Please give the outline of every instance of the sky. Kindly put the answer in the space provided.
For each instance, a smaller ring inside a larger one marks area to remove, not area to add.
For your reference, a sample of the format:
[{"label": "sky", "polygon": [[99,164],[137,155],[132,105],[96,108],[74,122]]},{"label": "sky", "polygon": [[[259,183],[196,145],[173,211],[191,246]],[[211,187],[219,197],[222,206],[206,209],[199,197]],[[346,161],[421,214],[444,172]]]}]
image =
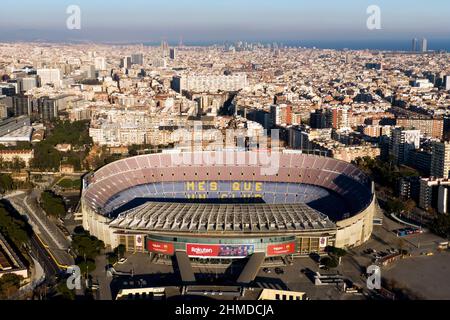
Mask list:
[{"label": "sky", "polygon": [[[430,40],[436,39],[450,42],[450,1],[445,0],[253,0],[77,0],[3,0],[0,11],[0,41],[27,41],[32,40],[65,41],[125,42],[160,42],[163,38],[172,43],[178,43],[181,37],[186,44],[192,43],[234,41],[238,40],[270,42],[275,41],[295,42],[299,41],[312,42],[339,42],[343,43],[381,41],[391,42],[400,41],[409,43],[412,37],[426,37]],[[67,30],[66,21],[69,16],[66,12],[68,5],[78,5],[81,10],[81,30]],[[369,16],[366,11],[369,5],[378,5],[381,10],[381,30],[369,30],[365,24]]]}]

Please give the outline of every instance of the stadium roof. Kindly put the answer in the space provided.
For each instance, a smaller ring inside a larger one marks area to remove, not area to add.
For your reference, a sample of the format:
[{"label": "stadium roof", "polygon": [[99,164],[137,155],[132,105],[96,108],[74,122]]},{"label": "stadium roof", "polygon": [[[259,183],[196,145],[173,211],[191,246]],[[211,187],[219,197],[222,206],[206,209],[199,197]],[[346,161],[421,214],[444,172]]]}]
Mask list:
[{"label": "stadium roof", "polygon": [[226,231],[230,232],[261,231],[265,232],[270,231],[303,231],[335,228],[335,224],[325,215],[303,203],[289,204],[220,204],[153,202],[148,202],[142,205],[122,213],[110,223],[111,227],[137,230],[154,231],[221,232]]}]

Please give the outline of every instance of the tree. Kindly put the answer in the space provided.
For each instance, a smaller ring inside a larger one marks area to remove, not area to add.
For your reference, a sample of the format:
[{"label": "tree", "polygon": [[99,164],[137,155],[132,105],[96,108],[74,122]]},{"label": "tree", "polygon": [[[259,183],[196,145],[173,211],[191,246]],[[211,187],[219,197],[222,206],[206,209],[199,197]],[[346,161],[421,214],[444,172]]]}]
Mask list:
[{"label": "tree", "polygon": [[45,140],[36,144],[34,150],[34,157],[31,162],[31,167],[41,170],[58,170],[61,162],[62,158],[61,154],[56,150],[52,144]]},{"label": "tree", "polygon": [[404,204],[404,210],[409,213],[410,212],[416,207],[416,204],[414,200],[410,199],[408,199]]},{"label": "tree", "polygon": [[415,176],[419,176],[421,174],[416,170],[411,168],[405,167],[397,167],[394,162],[392,158],[387,161],[383,161],[379,159],[367,157],[357,158],[351,162],[362,170],[372,177],[375,182],[381,186],[388,188],[392,194],[395,190],[395,187],[399,179],[403,177]]},{"label": "tree", "polygon": [[74,233],[75,234],[79,234],[77,235],[83,234],[87,234],[87,231],[81,226],[76,226],[73,231]]},{"label": "tree", "polygon": [[11,161],[10,168],[14,171],[20,171],[20,170],[25,168],[26,166],[25,162],[19,158],[17,157],[15,157],[12,162]]},{"label": "tree", "polygon": [[114,251],[117,255],[119,258],[123,257],[126,251],[126,249],[125,245],[121,244],[119,246],[114,249]]},{"label": "tree", "polygon": [[336,268],[338,265],[338,263],[337,259],[330,257],[323,257],[322,259],[321,257],[320,263],[326,267],[331,269],[332,268]]},{"label": "tree", "polygon": [[0,279],[0,299],[7,299],[11,296],[17,292],[20,287],[20,284],[23,278],[23,277],[19,276],[15,274],[4,274]]},{"label": "tree", "polygon": [[403,202],[398,199],[389,199],[386,204],[386,210],[390,213],[401,213],[405,211],[405,206],[404,202]]},{"label": "tree", "polygon": [[84,274],[92,272],[96,269],[96,265],[94,260],[90,259],[82,260],[84,259],[79,258],[79,259],[75,261],[77,265],[80,269],[80,272]]},{"label": "tree", "polygon": [[107,258],[109,264],[113,265],[114,264],[118,261],[118,257],[116,253],[114,252],[110,252],[106,254]]},{"label": "tree", "polygon": [[75,300],[76,295],[74,290],[69,289],[67,286],[66,280],[65,279],[59,283],[58,284],[56,287],[57,296],[58,298],[62,298],[64,300]]},{"label": "tree", "polygon": [[[92,145],[92,140],[89,135],[89,121],[77,121],[73,122],[65,121],[56,121],[54,124],[54,128],[44,141],[37,143],[34,147],[34,158],[31,164],[32,167],[40,170],[51,170],[55,171],[59,169],[63,156],[66,158],[65,163],[74,165],[75,169],[78,170],[82,168],[83,160],[87,153],[89,148],[87,147]],[[63,143],[71,144],[74,148],[80,151],[72,151],[66,154],[60,152],[55,149],[55,145]]]},{"label": "tree", "polygon": [[104,243],[100,240],[94,236],[92,236],[87,233],[86,234],[76,235],[73,236],[72,246],[75,251],[77,255],[83,258],[95,260],[95,258],[99,255],[101,251],[104,247]]},{"label": "tree", "polygon": [[122,244],[120,244],[120,245],[115,248],[114,248],[113,252],[109,252],[107,255],[108,261],[110,264],[115,264],[120,258],[124,256],[126,249],[126,247]]},{"label": "tree", "polygon": [[2,174],[4,173],[0,174],[0,192],[3,193],[15,189],[15,184],[13,180],[9,174]]},{"label": "tree", "polygon": [[49,190],[45,190],[41,195],[41,200],[40,202],[41,206],[46,213],[47,215],[57,217],[63,217],[66,213],[65,205],[63,200],[62,198],[51,191]]},{"label": "tree", "polygon": [[103,242],[94,236],[92,236],[87,232],[81,234],[74,234],[72,242],[72,247],[77,255],[75,260],[76,264],[80,267],[81,272],[85,273],[94,271],[96,267],[95,262],[96,257],[100,254],[101,250],[105,247]]},{"label": "tree", "polygon": [[347,253],[347,251],[341,248],[339,248],[332,246],[327,246],[326,248],[326,252],[330,255],[334,256],[338,258],[345,256]]},{"label": "tree", "polygon": [[442,237],[449,239],[450,237],[450,216],[445,214],[440,214],[434,219],[430,225],[430,228],[432,232]]},{"label": "tree", "polygon": [[23,220],[23,217],[13,212],[6,206],[2,203],[0,203],[0,233],[10,240],[14,243],[16,247],[20,248],[21,246],[29,241],[29,237],[31,234],[31,229],[27,222]]}]

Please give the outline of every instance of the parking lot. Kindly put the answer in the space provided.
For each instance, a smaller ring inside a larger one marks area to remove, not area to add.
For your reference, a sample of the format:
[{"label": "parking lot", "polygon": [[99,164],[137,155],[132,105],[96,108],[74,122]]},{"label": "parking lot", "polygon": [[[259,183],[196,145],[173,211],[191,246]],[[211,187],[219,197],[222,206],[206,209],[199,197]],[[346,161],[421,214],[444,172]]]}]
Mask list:
[{"label": "parking lot", "polygon": [[407,258],[398,260],[382,268],[381,270],[383,278],[390,281],[394,281],[399,288],[406,289],[417,297],[423,297],[429,299],[450,299],[450,281],[448,277],[448,267],[450,264],[450,255],[449,251],[441,252],[437,249],[439,243],[446,240],[429,232],[409,235],[402,237],[397,237],[394,231],[404,226],[385,217],[383,226],[374,227],[374,231],[371,239],[363,245],[357,248],[350,250],[351,255],[345,258],[348,267],[347,274],[352,274],[351,260],[354,267],[361,267],[361,269],[374,263],[376,255],[375,253],[368,254],[368,249],[375,250],[378,255],[381,252],[387,252],[390,248],[407,250],[411,256]]},{"label": "parking lot", "polygon": [[[254,283],[255,287],[278,289],[285,289],[304,292],[312,299],[321,299],[325,300],[330,299],[361,299],[362,296],[341,293],[337,287],[332,285],[326,286],[316,286],[313,281],[311,275],[302,271],[308,270],[314,272],[318,270],[318,264],[309,257],[295,259],[293,265],[287,266],[280,268],[261,268]],[[133,254],[128,257],[126,262],[122,264],[117,264],[113,267],[119,272],[123,272],[130,275],[133,273],[133,285],[142,286],[161,286],[178,285],[181,279],[172,266],[152,263],[148,254]],[[235,266],[233,270],[218,267],[205,265],[200,267],[195,267],[194,271],[200,283],[212,284],[233,283],[238,276],[241,269]],[[113,296],[120,286],[126,287],[130,285],[130,277],[124,276],[112,283]]]}]

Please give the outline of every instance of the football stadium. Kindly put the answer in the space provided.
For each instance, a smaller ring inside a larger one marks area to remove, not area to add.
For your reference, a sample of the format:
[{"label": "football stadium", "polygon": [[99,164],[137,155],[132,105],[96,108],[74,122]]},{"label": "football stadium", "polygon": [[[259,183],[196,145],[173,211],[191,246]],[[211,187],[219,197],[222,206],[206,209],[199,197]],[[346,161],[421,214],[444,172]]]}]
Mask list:
[{"label": "football stadium", "polygon": [[179,161],[182,154],[168,153],[142,155],[113,162],[84,177],[81,203],[84,228],[113,248],[123,243],[128,252],[140,252],[154,254],[164,257],[183,252],[190,258],[213,259],[243,258],[258,252],[266,257],[300,256],[323,252],[328,245],[344,248],[357,246],[365,242],[371,235],[376,204],[373,183],[361,170],[351,164],[326,157],[285,151],[271,154],[272,159],[276,159],[276,170],[267,175],[268,162],[258,161],[264,152],[201,152],[183,153],[183,161]]}]

